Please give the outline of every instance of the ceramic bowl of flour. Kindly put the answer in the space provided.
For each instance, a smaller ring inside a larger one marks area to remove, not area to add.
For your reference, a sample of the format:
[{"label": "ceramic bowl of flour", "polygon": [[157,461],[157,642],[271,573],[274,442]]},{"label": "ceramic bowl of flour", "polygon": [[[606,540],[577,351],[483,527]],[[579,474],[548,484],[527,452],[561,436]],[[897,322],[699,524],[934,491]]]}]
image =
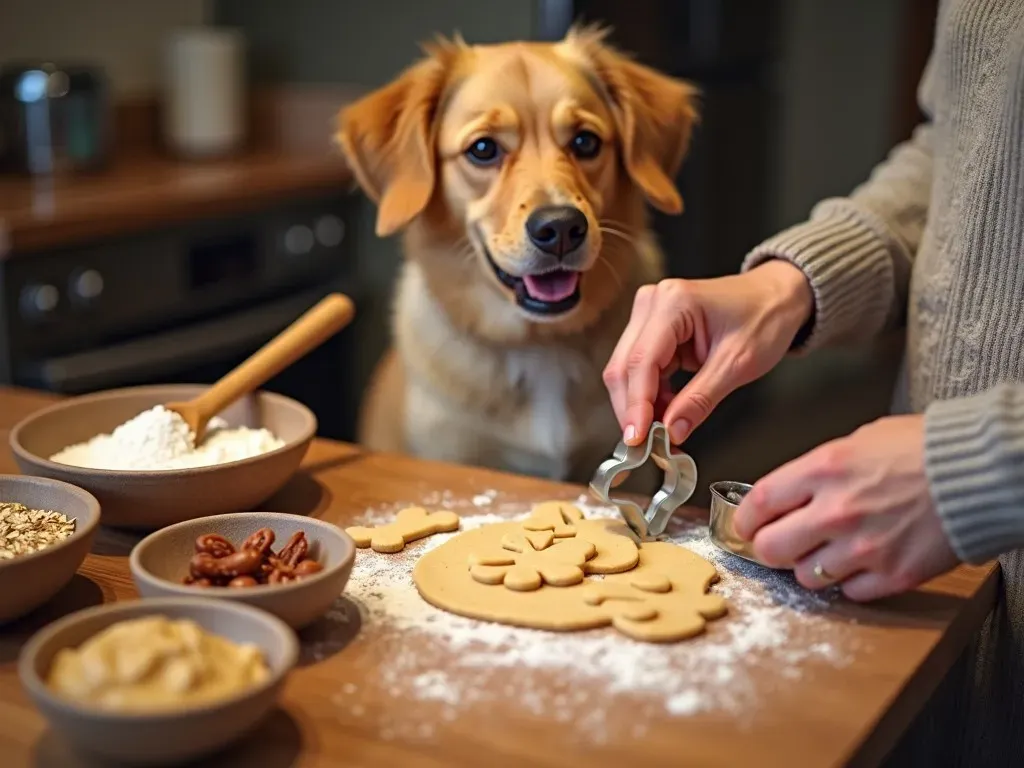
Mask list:
[{"label": "ceramic bowl of flour", "polygon": [[[23,473],[60,480],[90,491],[102,506],[102,525],[148,531],[189,519],[253,509],[282,488],[296,472],[316,432],[317,421],[310,409],[287,397],[263,391],[239,400],[218,416],[235,436],[217,446],[212,464],[189,466],[173,447],[176,437],[155,421],[153,431],[139,430],[113,448],[109,444],[97,450],[98,464],[139,465],[139,456],[158,457],[168,469],[115,469],[77,466],[52,460],[54,456],[74,445],[81,461],[80,451],[97,444],[97,436],[109,435],[119,427],[164,403],[191,399],[206,388],[200,385],[169,385],[119,389],[69,399],[30,415],[11,430],[9,441],[15,459]],[[257,435],[262,428],[275,440],[269,443],[267,434]]]}]

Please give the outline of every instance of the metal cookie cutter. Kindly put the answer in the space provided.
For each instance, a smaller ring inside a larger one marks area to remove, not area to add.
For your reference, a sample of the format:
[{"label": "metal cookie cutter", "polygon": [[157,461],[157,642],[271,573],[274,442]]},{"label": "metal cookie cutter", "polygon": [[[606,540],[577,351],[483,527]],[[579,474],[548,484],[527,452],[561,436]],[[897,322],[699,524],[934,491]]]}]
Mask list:
[{"label": "metal cookie cutter", "polygon": [[710,485],[711,501],[709,521],[709,537],[714,544],[722,550],[767,568],[772,568],[756,558],[753,552],[752,543],[737,534],[734,527],[733,518],[743,498],[753,487],[749,484],[732,481],[718,481]]},{"label": "metal cookie cutter", "polygon": [[[634,447],[620,441],[610,458],[600,464],[590,484],[590,491],[602,501],[616,506],[627,524],[642,540],[661,535],[675,511],[690,498],[696,488],[697,470],[695,462],[689,455],[673,450],[668,431],[664,424],[655,421],[650,430],[646,442]],[[646,510],[627,498],[613,498],[611,493],[619,476],[644,465],[651,458],[665,474],[661,489],[656,492]]]}]

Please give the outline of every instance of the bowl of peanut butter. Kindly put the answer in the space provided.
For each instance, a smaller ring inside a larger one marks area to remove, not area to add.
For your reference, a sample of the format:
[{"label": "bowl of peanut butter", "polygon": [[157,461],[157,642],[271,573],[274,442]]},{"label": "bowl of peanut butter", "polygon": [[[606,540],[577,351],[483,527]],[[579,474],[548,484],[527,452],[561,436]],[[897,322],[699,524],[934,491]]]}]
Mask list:
[{"label": "bowl of peanut butter", "polygon": [[54,732],[74,749],[101,758],[136,765],[176,764],[214,753],[248,733],[271,712],[286,676],[298,660],[298,643],[293,630],[274,616],[244,604],[194,598],[162,598],[112,603],[76,612],[42,629],[24,646],[18,662],[21,683]]}]

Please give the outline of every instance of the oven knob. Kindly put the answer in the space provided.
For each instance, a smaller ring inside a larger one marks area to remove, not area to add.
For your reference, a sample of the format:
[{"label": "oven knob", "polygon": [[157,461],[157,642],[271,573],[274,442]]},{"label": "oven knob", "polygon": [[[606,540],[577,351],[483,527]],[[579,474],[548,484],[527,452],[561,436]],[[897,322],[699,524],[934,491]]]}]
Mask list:
[{"label": "oven knob", "polygon": [[82,302],[89,302],[98,298],[102,293],[104,289],[104,281],[102,276],[96,269],[86,269],[79,272],[72,278],[70,288],[72,295]]},{"label": "oven knob", "polygon": [[60,297],[58,289],[54,285],[46,284],[42,285],[34,285],[24,288],[21,294],[21,306],[24,314],[37,317],[44,316],[56,309]]},{"label": "oven knob", "polygon": [[315,230],[316,238],[321,246],[331,248],[338,246],[344,238],[345,228],[344,222],[336,216],[332,215],[325,215],[318,219],[315,226]]},{"label": "oven knob", "polygon": [[284,243],[285,250],[290,254],[295,255],[307,254],[313,247],[315,243],[314,235],[311,229],[304,225],[294,225],[285,232]]}]

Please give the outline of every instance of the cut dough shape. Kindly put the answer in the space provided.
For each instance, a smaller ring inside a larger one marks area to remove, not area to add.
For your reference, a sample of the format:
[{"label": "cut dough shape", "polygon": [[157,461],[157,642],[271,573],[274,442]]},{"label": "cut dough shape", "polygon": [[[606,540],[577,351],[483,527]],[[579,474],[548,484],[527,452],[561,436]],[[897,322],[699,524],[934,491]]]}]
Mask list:
[{"label": "cut dough shape", "polygon": [[519,532],[503,534],[500,540],[500,549],[471,554],[469,558],[470,574],[475,581],[488,585],[503,584],[508,589],[522,592],[536,590],[544,584],[560,587],[578,584],[584,580],[583,567],[587,559],[597,554],[594,545],[580,538],[566,539],[552,545],[549,537],[545,541],[545,548],[537,548],[529,535]]},{"label": "cut dough shape", "polygon": [[545,502],[534,506],[530,516],[522,523],[525,530],[533,532],[550,532],[556,539],[564,540],[578,535],[593,544],[597,550],[597,555],[586,563],[585,572],[591,574],[608,574],[625,572],[634,568],[638,561],[638,547],[627,526],[623,521],[585,519],[581,510],[572,504],[561,502]]},{"label": "cut dough shape", "polygon": [[659,572],[621,574],[587,586],[586,602],[607,611],[613,626],[622,633],[634,639],[650,642],[666,642],[684,639],[702,632],[708,619],[720,617],[726,613],[725,601],[719,596],[707,594],[694,583],[674,583]]},{"label": "cut dough shape", "polygon": [[457,530],[459,526],[459,517],[454,512],[446,511],[429,512],[423,508],[413,507],[399,511],[394,522],[378,527],[370,527],[356,526],[347,528],[346,532],[359,548],[371,547],[375,551],[381,553],[395,553],[401,551],[407,543],[440,532],[449,532]]},{"label": "cut dough shape", "polygon": [[[713,565],[683,547],[667,542],[644,543],[639,550],[639,563],[632,572],[607,576],[601,581],[588,581],[565,587],[544,586],[525,593],[476,582],[465,565],[470,556],[499,544],[504,535],[523,534],[522,522],[496,523],[462,533],[422,556],[413,569],[414,582],[424,600],[438,608],[462,616],[517,626],[556,631],[571,631],[610,626],[640,641],[663,641],[683,639],[701,632],[707,621],[725,614],[725,604],[719,596],[705,594],[718,575]],[[626,586],[624,592],[616,586],[612,593],[593,593],[606,584]],[[666,581],[670,589],[666,592],[651,592]]]},{"label": "cut dough shape", "polygon": [[575,523],[584,518],[581,511],[571,504],[553,501],[536,504],[530,515],[522,524],[525,529],[533,531],[552,531],[555,538],[564,538],[576,536]]},{"label": "cut dough shape", "polygon": [[555,538],[553,533],[549,531],[528,531],[524,534],[535,550],[544,550],[553,543]]}]

